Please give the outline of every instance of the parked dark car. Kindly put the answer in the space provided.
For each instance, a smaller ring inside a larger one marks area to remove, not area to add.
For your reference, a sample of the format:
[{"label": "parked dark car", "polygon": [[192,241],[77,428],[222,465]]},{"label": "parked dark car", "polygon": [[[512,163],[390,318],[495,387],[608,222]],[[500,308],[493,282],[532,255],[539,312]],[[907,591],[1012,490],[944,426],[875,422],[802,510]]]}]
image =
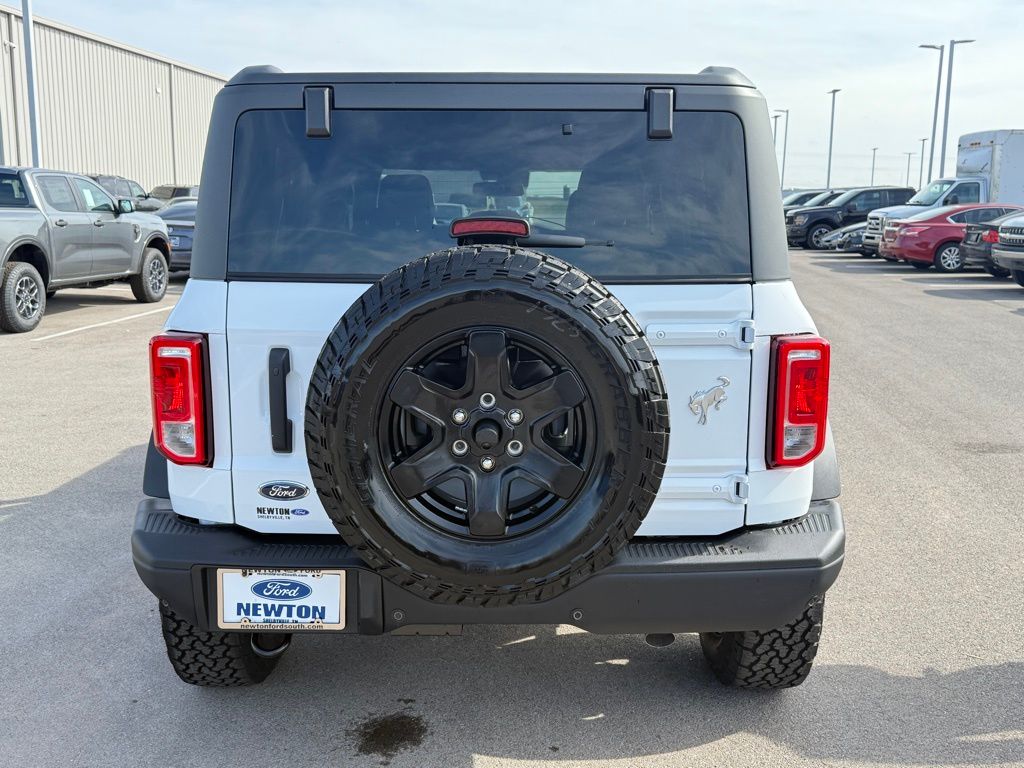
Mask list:
[{"label": "parked dark car", "polygon": [[825,247],[842,252],[862,253],[863,236],[866,226],[866,222],[859,222],[833,231],[824,237],[822,242]]},{"label": "parked dark car", "polygon": [[866,187],[848,190],[826,205],[799,208],[786,214],[787,239],[790,245],[816,249],[822,248],[822,238],[836,228],[866,220],[869,213],[877,208],[905,203],[915,191],[908,187]]},{"label": "parked dark car", "polygon": [[813,198],[817,196],[825,190],[817,189],[807,189],[793,192],[785,196],[782,201],[784,208],[800,207],[807,204]]},{"label": "parked dark car", "polygon": [[188,270],[190,267],[197,203],[190,201],[171,204],[163,208],[157,214],[166,222],[171,248],[169,266],[170,270]]},{"label": "parked dark car", "polygon": [[161,202],[161,205],[169,205],[181,198],[187,198],[194,199],[198,198],[199,192],[199,187],[195,185],[161,185],[151,189],[150,196]]},{"label": "parked dark car", "polygon": [[164,203],[157,199],[152,198],[150,194],[146,192],[138,182],[121,176],[100,174],[89,176],[116,199],[132,199],[135,210],[145,212],[153,212],[162,207]]},{"label": "parked dark car", "polygon": [[798,208],[818,206],[827,204],[847,190],[843,189],[831,189],[829,190],[823,190],[819,191],[810,198],[799,204],[784,204],[783,209],[785,213]]},{"label": "parked dark car", "polygon": [[998,242],[998,227],[1004,222],[1021,214],[1016,210],[997,218],[984,222],[974,223],[967,225],[961,245],[961,253],[966,267],[980,267],[993,276],[999,278],[1005,278],[1010,276],[1009,270],[995,264],[992,258],[992,245]]}]

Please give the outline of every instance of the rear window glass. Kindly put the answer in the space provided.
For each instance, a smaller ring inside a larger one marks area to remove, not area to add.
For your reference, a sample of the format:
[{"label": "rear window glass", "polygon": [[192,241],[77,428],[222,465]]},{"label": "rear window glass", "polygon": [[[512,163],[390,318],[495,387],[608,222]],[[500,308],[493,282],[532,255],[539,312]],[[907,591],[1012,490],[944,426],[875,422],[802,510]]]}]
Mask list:
[{"label": "rear window glass", "polygon": [[0,173],[0,207],[29,207],[30,203],[23,184],[17,173]]},{"label": "rear window glass", "polygon": [[536,235],[572,235],[594,242],[582,248],[541,246],[601,279],[746,278],[751,272],[744,142],[740,119],[725,112],[677,112],[672,140],[648,140],[646,112],[545,111],[333,111],[330,138],[307,138],[302,110],[256,110],[241,115],[236,126],[230,216],[228,267],[230,275],[371,280],[423,254],[453,245],[447,229],[453,216],[494,211],[527,219]]}]

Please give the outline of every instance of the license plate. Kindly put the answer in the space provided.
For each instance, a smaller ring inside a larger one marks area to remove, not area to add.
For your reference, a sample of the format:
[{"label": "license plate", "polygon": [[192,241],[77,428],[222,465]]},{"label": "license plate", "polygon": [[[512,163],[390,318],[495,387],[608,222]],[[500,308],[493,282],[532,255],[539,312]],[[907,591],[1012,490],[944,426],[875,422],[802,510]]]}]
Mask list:
[{"label": "license plate", "polygon": [[176,248],[180,246],[180,239],[181,238],[172,236],[170,239],[171,247]]},{"label": "license plate", "polygon": [[247,570],[222,568],[217,570],[217,622],[220,629],[265,630],[342,630],[345,626],[345,590],[346,574],[344,570],[296,570],[268,569]]}]

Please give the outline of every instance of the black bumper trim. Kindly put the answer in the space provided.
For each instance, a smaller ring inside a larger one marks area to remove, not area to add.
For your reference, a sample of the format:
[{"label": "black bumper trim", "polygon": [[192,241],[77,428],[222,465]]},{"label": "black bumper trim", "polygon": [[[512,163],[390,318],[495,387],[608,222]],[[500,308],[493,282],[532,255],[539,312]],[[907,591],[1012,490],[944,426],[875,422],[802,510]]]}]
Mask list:
[{"label": "black bumper trim", "polygon": [[846,536],[837,500],[813,502],[807,515],[784,525],[751,529],[707,539],[634,539],[609,565],[579,585],[549,600],[499,607],[438,604],[413,595],[370,571],[355,552],[335,536],[267,536],[233,526],[202,526],[177,518],[166,499],[146,499],[139,505],[132,537],[132,552],[137,571],[148,588],[182,616],[206,630],[215,626],[214,576],[216,567],[278,568],[348,568],[358,573],[348,581],[346,633],[374,634],[421,625],[482,624],[571,624],[596,633],[732,631],[778,627],[799,615],[811,597],[825,592],[835,581],[842,566]]}]

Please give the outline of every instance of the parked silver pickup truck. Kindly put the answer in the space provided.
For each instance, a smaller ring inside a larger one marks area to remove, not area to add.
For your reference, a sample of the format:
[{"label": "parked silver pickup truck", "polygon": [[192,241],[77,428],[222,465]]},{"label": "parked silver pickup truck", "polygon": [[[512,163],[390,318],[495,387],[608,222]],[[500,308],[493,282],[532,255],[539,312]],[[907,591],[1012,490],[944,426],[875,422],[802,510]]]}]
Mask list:
[{"label": "parked silver pickup truck", "polygon": [[161,301],[167,289],[170,248],[166,225],[158,216],[135,212],[131,199],[115,199],[86,176],[50,170],[0,167],[0,328],[9,332],[27,332],[37,327],[44,313],[46,301],[60,288],[127,279],[138,302]]}]

